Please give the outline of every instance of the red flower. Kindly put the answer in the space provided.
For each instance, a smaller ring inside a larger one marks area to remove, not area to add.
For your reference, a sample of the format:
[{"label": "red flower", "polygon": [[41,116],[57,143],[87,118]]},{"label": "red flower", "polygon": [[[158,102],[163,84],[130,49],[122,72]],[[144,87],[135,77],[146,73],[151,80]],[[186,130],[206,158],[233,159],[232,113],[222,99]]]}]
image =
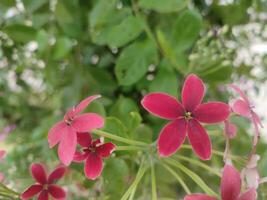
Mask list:
[{"label": "red flower", "polygon": [[76,132],[84,132],[103,127],[104,119],[97,114],[93,113],[78,114],[81,112],[94,100],[100,97],[100,95],[94,95],[96,96],[91,96],[87,98],[82,101],[75,107],[69,110],[65,115],[63,120],[55,124],[50,130],[48,134],[48,140],[50,148],[54,147],[59,142],[58,153],[59,158],[63,164],[68,165],[70,164],[73,158],[75,151],[77,143]]},{"label": "red flower", "polygon": [[76,152],[73,160],[76,162],[81,162],[85,160],[84,172],[87,178],[93,180],[100,176],[101,173],[103,169],[103,163],[102,158],[106,158],[110,156],[113,151],[115,150],[115,146],[114,144],[110,142],[106,143],[101,142],[100,138],[94,141],[93,140],[91,135],[87,133],[77,133],[77,135],[78,143],[83,147],[82,152]]},{"label": "red flower", "polygon": [[226,120],[230,112],[230,108],[227,104],[219,102],[210,102],[201,104],[204,94],[205,87],[201,79],[194,75],[189,75],[186,79],[182,91],[182,104],[174,98],[164,93],[150,93],[143,98],[141,103],[146,110],[159,117],[166,119],[171,120],[161,131],[158,141],[158,151],[161,156],[169,156],[176,152],[183,143],[187,135],[192,146],[195,152],[201,159],[206,160],[210,159],[211,155],[211,144],[210,139],[205,130],[200,123],[200,122],[212,124]]},{"label": "red flower", "polygon": [[[257,193],[256,192],[255,188],[252,188],[246,191],[245,193],[241,194],[241,178],[239,173],[234,167],[230,165],[226,165],[224,168],[223,174],[221,182],[221,200],[256,200]],[[217,200],[217,198],[203,194],[191,194],[193,195],[188,195],[183,199],[186,200]]]},{"label": "red flower", "polygon": [[49,198],[49,194],[51,195],[53,199],[57,199],[64,200],[66,196],[66,192],[60,187],[54,184],[55,181],[63,177],[63,176],[65,172],[66,168],[62,166],[57,167],[48,177],[42,164],[35,163],[31,165],[30,170],[32,174],[32,176],[36,181],[36,183],[32,185],[21,194],[21,198],[24,199],[28,199],[38,194],[38,200],[48,200]]},{"label": "red flower", "polygon": [[256,134],[255,135],[253,144],[256,145],[258,141],[258,137],[260,136],[259,130],[259,126],[262,126],[259,116],[255,113],[253,109],[254,107],[242,90],[238,87],[232,84],[229,86],[236,91],[240,95],[242,99],[236,99],[232,107],[233,111],[238,114],[242,116],[250,119],[254,126]]}]

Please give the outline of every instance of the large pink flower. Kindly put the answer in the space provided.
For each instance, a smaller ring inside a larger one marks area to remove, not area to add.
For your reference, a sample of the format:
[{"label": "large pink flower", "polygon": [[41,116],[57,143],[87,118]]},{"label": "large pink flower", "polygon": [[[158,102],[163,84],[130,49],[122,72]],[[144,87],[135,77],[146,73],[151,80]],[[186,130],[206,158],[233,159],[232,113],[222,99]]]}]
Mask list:
[{"label": "large pink flower", "polygon": [[261,121],[258,115],[254,111],[253,109],[254,107],[247,97],[241,89],[235,85],[231,84],[230,87],[236,91],[240,95],[241,99],[236,99],[232,107],[233,111],[238,114],[242,116],[250,119],[254,126],[256,134],[255,135],[253,144],[256,145],[258,141],[258,137],[260,136],[259,130],[259,126],[262,126]]},{"label": "large pink flower", "polygon": [[36,181],[36,183],[32,185],[28,188],[21,194],[21,198],[24,199],[29,199],[38,194],[38,200],[47,200],[49,199],[49,195],[51,195],[53,199],[58,199],[62,200],[66,198],[66,192],[60,187],[54,184],[55,181],[63,177],[66,169],[64,166],[61,166],[57,167],[48,177],[42,164],[35,163],[31,165],[30,170],[32,174],[32,176]]},{"label": "large pink flower", "polygon": [[158,151],[161,156],[169,156],[176,152],[183,143],[187,135],[192,146],[195,152],[201,159],[206,160],[210,159],[211,155],[211,144],[210,139],[205,130],[200,123],[200,122],[212,124],[226,120],[230,112],[230,108],[227,104],[219,102],[210,102],[201,104],[205,91],[205,87],[201,79],[195,75],[189,75],[186,79],[182,91],[182,104],[174,98],[164,93],[151,93],[147,95],[142,99],[141,103],[146,110],[155,115],[161,118],[171,120],[161,131],[158,141]]},{"label": "large pink flower", "polygon": [[58,142],[59,144],[58,151],[58,155],[62,163],[66,165],[70,164],[73,158],[75,151],[77,143],[77,139],[76,134],[78,132],[83,132],[90,131],[94,129],[103,127],[104,123],[104,119],[100,116],[98,114],[92,113],[78,114],[81,112],[94,100],[100,97],[100,95],[94,95],[96,96],[91,96],[87,98],[82,101],[75,107],[69,110],[65,115],[63,120],[55,124],[50,130],[48,134],[48,140],[50,148],[54,147]]},{"label": "large pink flower", "polygon": [[85,162],[84,171],[87,178],[93,180],[100,176],[103,169],[103,163],[102,158],[106,158],[110,156],[113,151],[115,150],[115,146],[114,144],[110,142],[104,143],[99,139],[98,139],[94,141],[93,140],[91,135],[87,133],[77,133],[77,137],[78,141],[82,148],[82,152],[76,152],[73,160],[76,162],[81,162],[85,160]]},{"label": "large pink flower", "polygon": [[[234,167],[230,165],[226,165],[224,168],[221,183],[221,200],[256,200],[256,198],[257,194],[255,188],[248,189],[245,193],[241,194],[241,178],[239,173]],[[191,194],[193,195],[188,195],[183,199],[186,200],[217,200],[217,198],[203,194]]]}]

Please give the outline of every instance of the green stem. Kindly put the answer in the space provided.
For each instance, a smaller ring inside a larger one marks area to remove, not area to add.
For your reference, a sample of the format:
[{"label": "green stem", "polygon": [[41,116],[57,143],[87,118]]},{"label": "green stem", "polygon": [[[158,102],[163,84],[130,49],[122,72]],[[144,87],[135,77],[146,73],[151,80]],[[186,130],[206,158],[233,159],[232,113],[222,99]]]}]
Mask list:
[{"label": "green stem", "polygon": [[154,164],[151,159],[151,186],[152,200],[157,200],[157,195],[156,180],[155,171]]},{"label": "green stem", "polygon": [[183,180],[175,171],[165,164],[163,164],[163,166],[168,172],[169,170],[169,173],[173,175],[181,185],[187,194],[191,194],[191,192],[187,185],[186,184]]},{"label": "green stem", "polygon": [[136,191],[137,187],[134,187],[130,195],[129,200],[134,200],[134,198]]},{"label": "green stem", "polygon": [[221,177],[221,173],[209,166],[197,160],[191,159],[191,158],[180,155],[176,155],[178,156],[175,156],[175,158],[186,161],[190,163],[198,166],[209,171],[210,172],[220,177]]},{"label": "green stem", "polygon": [[112,134],[104,131],[98,130],[94,130],[90,133],[92,133],[96,135],[102,136],[113,140],[128,144],[132,145],[147,146],[148,146],[148,144],[143,142],[134,140],[128,139],[115,135]]},{"label": "green stem", "polygon": [[218,197],[218,194],[215,193],[201,178],[195,173],[180,163],[172,159],[168,158],[167,158],[163,160],[168,164],[178,168],[186,174],[197,184],[202,188],[204,192],[208,194],[213,196]]},{"label": "green stem", "polygon": [[[236,160],[234,161],[240,162],[244,164],[246,163],[246,159],[242,158],[241,156],[231,155],[230,154],[231,159]],[[218,150],[212,150],[212,153],[215,155],[221,156],[223,157],[224,156],[224,152],[216,151]],[[191,149],[192,151],[192,146],[190,145],[185,144],[180,148],[185,149]]]},{"label": "green stem", "polygon": [[140,167],[138,171],[135,179],[132,184],[125,193],[122,197],[121,200],[127,200],[131,194],[133,190],[135,190],[137,186],[141,180],[145,173],[147,169],[147,167],[144,162],[143,160],[140,165]]},{"label": "green stem", "polygon": [[116,151],[140,151],[145,150],[145,148],[137,146],[117,146],[116,149]]}]

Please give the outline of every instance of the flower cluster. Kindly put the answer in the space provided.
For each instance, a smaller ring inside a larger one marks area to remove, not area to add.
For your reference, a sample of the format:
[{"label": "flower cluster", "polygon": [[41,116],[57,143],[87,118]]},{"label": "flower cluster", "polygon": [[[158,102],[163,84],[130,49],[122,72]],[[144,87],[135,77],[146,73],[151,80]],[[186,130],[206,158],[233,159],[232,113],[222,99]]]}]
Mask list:
[{"label": "flower cluster", "polygon": [[[236,85],[230,85],[242,98],[234,101],[233,105],[215,101],[202,103],[205,92],[205,86],[202,80],[198,76],[191,74],[186,79],[183,86],[181,94],[181,102],[169,95],[164,93],[150,93],[144,96],[141,102],[142,105],[147,111],[156,116],[170,121],[161,129],[157,142],[158,154],[162,157],[168,157],[174,154],[183,144],[187,137],[196,155],[203,160],[210,160],[212,153],[212,146],[210,138],[202,124],[213,124],[223,122],[227,141],[235,137],[238,128],[230,121],[230,114],[234,113],[250,119],[255,128],[255,135],[253,145],[253,151],[258,143],[260,120],[259,116],[255,112],[251,103],[242,91]],[[40,164],[32,164],[31,169],[32,176],[37,181],[21,194],[21,199],[28,199],[38,194],[38,200],[49,200],[49,195],[54,199],[65,199],[66,193],[62,188],[54,184],[55,181],[63,177],[67,166],[74,162],[80,163],[84,161],[84,174],[89,179],[94,180],[101,175],[103,168],[103,158],[110,157],[116,146],[111,142],[104,143],[103,138],[93,139],[92,134],[93,130],[104,127],[104,119],[99,115],[95,113],[87,113],[81,114],[90,103],[101,96],[95,95],[87,98],[82,101],[76,106],[67,111],[62,121],[57,122],[49,131],[48,136],[49,147],[52,148],[58,144],[58,157],[62,164],[47,177],[44,167]],[[226,162],[223,172],[221,183],[221,200],[256,200],[257,194],[256,190],[259,184],[267,181],[265,178],[260,179],[257,169],[257,162],[260,158],[252,152],[246,167],[241,171],[245,178],[247,189],[244,193],[241,193],[241,187],[242,181],[239,172],[232,166],[230,157]],[[216,200],[218,198],[204,194],[192,194],[186,196],[183,200]],[[228,145],[226,145],[227,154],[229,152]],[[125,141],[123,138],[118,141]]]}]

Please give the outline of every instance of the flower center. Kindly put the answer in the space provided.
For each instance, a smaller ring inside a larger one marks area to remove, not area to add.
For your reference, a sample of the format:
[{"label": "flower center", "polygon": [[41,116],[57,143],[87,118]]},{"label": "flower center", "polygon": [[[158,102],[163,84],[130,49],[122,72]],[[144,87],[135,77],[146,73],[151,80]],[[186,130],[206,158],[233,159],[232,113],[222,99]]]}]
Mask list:
[{"label": "flower center", "polygon": [[68,126],[70,126],[73,120],[73,118],[71,118],[67,117],[69,118],[64,121],[66,122]]},{"label": "flower center", "polygon": [[190,112],[185,112],[185,114],[184,118],[187,120],[188,120],[192,119],[192,113]]},{"label": "flower center", "polygon": [[48,184],[44,184],[43,187],[44,190],[48,190]]}]

